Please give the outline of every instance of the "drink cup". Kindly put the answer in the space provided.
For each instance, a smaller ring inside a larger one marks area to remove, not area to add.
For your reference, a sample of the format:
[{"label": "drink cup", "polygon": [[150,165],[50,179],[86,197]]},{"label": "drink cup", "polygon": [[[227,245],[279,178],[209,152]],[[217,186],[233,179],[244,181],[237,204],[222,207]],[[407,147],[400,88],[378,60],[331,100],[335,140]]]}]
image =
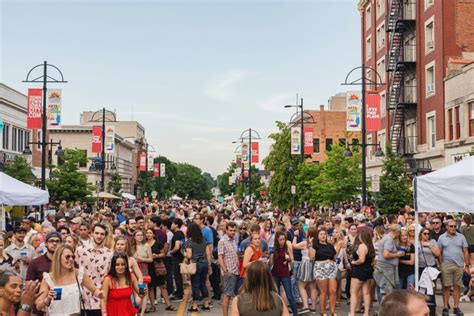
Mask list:
[{"label": "drink cup", "polygon": [[140,295],[144,295],[145,288],[145,284],[138,284],[139,294]]},{"label": "drink cup", "polygon": [[55,294],[54,300],[61,300],[62,292],[62,288],[54,288]]}]

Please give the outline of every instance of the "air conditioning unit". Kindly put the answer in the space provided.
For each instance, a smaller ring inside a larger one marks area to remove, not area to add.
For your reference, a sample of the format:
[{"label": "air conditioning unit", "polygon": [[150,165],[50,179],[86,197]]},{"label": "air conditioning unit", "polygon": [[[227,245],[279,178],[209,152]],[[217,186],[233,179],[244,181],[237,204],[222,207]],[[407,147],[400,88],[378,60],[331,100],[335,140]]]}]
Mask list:
[{"label": "air conditioning unit", "polygon": [[428,41],[427,44],[427,49],[430,50],[434,49],[434,41]]},{"label": "air conditioning unit", "polygon": [[435,92],[435,85],[436,84],[432,83],[428,85],[428,93],[430,93],[430,94]]}]

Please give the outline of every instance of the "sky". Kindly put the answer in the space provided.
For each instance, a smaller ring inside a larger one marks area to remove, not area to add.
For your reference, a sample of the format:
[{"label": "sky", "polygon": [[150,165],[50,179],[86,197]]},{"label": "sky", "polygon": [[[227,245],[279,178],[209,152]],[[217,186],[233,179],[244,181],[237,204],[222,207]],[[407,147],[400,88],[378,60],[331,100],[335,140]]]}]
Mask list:
[{"label": "sky", "polygon": [[85,0],[48,1],[42,0],[0,0],[0,81],[26,94],[28,88],[42,86],[23,82],[30,68],[46,60],[61,69],[68,83],[47,86],[63,89],[63,124],[78,124],[80,112],[106,108],[117,113],[118,120],[137,120],[145,127],[146,139],[156,149],[157,155],[162,155],[176,162],[188,162],[215,176],[224,172],[235,157],[236,143],[244,130],[251,128],[260,134],[260,160],[268,154],[271,144],[268,135],[276,130],[275,121],[288,121],[295,110],[282,108],[287,104],[295,104],[297,94],[304,99],[305,109],[317,109],[322,104],[326,105],[330,96],[346,90],[341,84],[350,70],[360,64],[360,19],[356,0],[192,0],[157,1]]}]

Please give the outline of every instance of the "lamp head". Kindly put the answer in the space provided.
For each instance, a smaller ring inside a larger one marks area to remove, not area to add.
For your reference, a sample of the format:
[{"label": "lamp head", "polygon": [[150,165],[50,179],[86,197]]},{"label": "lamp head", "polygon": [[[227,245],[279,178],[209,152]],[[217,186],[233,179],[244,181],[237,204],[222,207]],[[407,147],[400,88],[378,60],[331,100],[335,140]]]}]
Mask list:
[{"label": "lamp head", "polygon": [[352,157],[353,155],[351,151],[348,147],[346,147],[343,153],[344,157]]},{"label": "lamp head", "polygon": [[25,155],[32,155],[32,152],[28,144],[27,146],[26,144],[25,148],[22,153]]}]

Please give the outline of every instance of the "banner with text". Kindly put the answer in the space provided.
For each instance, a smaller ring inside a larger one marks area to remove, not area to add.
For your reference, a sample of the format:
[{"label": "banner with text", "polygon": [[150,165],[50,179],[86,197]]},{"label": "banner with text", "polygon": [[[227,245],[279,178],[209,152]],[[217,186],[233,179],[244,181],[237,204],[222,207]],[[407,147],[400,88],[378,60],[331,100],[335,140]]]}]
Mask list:
[{"label": "banner with text", "polygon": [[140,158],[139,163],[140,161],[139,170],[140,171],[146,171],[146,154],[145,152],[141,152],[140,154]]},{"label": "banner with text", "polygon": [[312,127],[305,127],[304,130],[304,153],[307,155],[309,155],[313,153],[313,145],[314,131]]},{"label": "banner with text", "polygon": [[249,155],[248,157],[249,150],[248,146],[249,147],[247,143],[243,143],[241,146],[241,156],[243,163],[245,163],[249,161]]},{"label": "banner with text", "polygon": [[378,91],[367,91],[366,94],[366,132],[375,132],[381,130],[380,104],[380,95]]},{"label": "banner with text", "polygon": [[28,90],[28,94],[27,117],[27,129],[42,129],[42,89],[33,88]]},{"label": "banner with text", "polygon": [[61,109],[62,89],[55,89],[53,90],[47,90],[47,127],[49,129],[56,129],[61,127]]},{"label": "banner with text", "polygon": [[158,177],[159,175],[159,164],[155,163],[153,166],[154,168],[153,177]]},{"label": "banner with text", "polygon": [[101,153],[102,151],[102,128],[99,126],[93,126],[92,131],[92,152],[95,153]]},{"label": "banner with text", "polygon": [[251,143],[251,162],[257,164],[259,163],[259,143]]},{"label": "banner with text", "polygon": [[105,130],[105,153],[110,154],[114,154],[115,152],[115,126],[107,126]]},{"label": "banner with text", "polygon": [[154,171],[154,157],[152,153],[148,153],[148,171]]},{"label": "banner with text", "polygon": [[346,115],[346,131],[361,131],[362,104],[361,101],[361,92],[347,92]]},{"label": "banner with text", "polygon": [[294,155],[300,155],[301,153],[301,132],[300,127],[292,127],[291,130],[291,136],[290,134],[291,140],[291,154]]},{"label": "banner with text", "polygon": [[242,156],[241,154],[237,154],[236,157],[236,165],[239,166],[242,164]]},{"label": "banner with text", "polygon": [[165,163],[160,163],[160,177],[165,177],[166,175],[166,167]]}]

